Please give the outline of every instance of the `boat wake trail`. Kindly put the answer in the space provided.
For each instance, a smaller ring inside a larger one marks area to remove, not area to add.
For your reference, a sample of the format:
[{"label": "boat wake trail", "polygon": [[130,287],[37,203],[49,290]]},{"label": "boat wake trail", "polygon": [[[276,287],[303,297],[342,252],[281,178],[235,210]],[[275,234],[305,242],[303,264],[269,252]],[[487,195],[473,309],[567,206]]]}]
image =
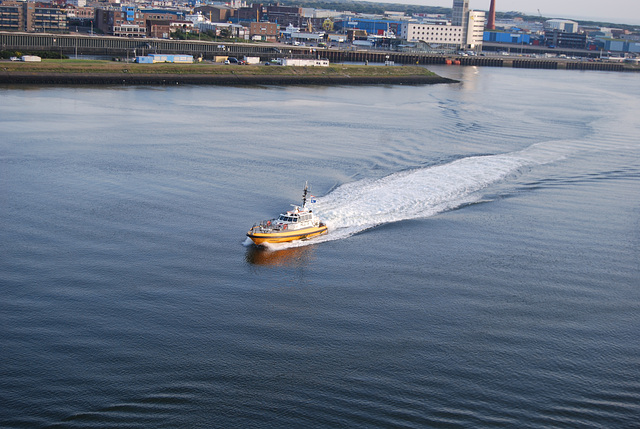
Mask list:
[{"label": "boat wake trail", "polygon": [[329,227],[329,234],[310,240],[279,244],[270,248],[275,250],[346,238],[352,235],[382,224],[411,219],[428,217],[479,201],[483,198],[482,190],[496,183],[517,175],[534,165],[544,164],[561,158],[564,154],[560,151],[550,150],[537,144],[522,151],[506,154],[468,157],[441,165],[398,172],[376,180],[366,179],[342,185],[323,197],[317,198],[317,203],[312,208]]}]

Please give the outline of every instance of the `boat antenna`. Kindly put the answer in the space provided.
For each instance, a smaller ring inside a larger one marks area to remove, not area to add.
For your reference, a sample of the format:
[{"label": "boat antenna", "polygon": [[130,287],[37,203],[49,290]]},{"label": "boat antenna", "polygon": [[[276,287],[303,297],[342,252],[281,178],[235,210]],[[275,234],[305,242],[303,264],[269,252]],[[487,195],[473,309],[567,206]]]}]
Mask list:
[{"label": "boat antenna", "polygon": [[303,200],[302,208],[304,209],[306,204],[306,200],[308,191],[308,184],[309,183],[305,182],[305,186],[304,188],[302,202]]}]

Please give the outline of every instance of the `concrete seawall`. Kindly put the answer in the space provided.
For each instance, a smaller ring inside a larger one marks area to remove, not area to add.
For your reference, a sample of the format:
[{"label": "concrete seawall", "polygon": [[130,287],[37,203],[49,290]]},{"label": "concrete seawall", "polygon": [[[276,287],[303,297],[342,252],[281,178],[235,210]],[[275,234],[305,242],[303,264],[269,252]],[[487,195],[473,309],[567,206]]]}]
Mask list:
[{"label": "concrete seawall", "polygon": [[382,63],[386,61],[392,61],[398,64],[418,64],[422,65],[439,64],[447,64],[448,60],[453,64],[465,66],[479,66],[548,69],[587,70],[616,71],[633,71],[632,67],[626,67],[621,63],[594,62],[560,59],[512,58],[473,56],[464,57],[428,54],[364,51],[329,51],[323,52],[331,62],[369,62]]}]

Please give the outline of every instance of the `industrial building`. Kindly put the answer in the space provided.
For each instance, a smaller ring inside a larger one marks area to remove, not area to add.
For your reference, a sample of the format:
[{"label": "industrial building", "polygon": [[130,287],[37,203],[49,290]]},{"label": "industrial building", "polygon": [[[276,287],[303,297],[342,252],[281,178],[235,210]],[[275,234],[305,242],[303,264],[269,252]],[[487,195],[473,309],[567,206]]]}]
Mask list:
[{"label": "industrial building", "polygon": [[277,23],[282,28],[292,25],[295,27],[300,27],[302,23],[302,8],[291,6],[282,6],[277,4],[275,5],[269,5],[265,6],[264,18],[271,22]]},{"label": "industrial building", "polygon": [[586,49],[587,45],[587,37],[585,33],[571,33],[556,29],[545,29],[545,42],[547,46],[571,49]]}]

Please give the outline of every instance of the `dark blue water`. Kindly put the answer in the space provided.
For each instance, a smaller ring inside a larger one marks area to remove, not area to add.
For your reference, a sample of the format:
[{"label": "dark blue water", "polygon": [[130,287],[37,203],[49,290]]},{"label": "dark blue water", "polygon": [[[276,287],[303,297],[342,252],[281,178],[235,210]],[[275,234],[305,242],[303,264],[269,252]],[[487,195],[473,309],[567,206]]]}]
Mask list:
[{"label": "dark blue water", "polygon": [[[633,428],[640,422],[640,90],[637,74],[440,67],[437,72],[463,80],[460,84],[431,86],[218,88],[205,86],[79,88],[15,87],[0,89],[0,427],[244,428],[321,427],[554,427]],[[254,222],[271,217],[299,201],[305,180],[318,198],[315,210],[330,226],[329,236],[268,252],[245,245],[245,233]]]}]

